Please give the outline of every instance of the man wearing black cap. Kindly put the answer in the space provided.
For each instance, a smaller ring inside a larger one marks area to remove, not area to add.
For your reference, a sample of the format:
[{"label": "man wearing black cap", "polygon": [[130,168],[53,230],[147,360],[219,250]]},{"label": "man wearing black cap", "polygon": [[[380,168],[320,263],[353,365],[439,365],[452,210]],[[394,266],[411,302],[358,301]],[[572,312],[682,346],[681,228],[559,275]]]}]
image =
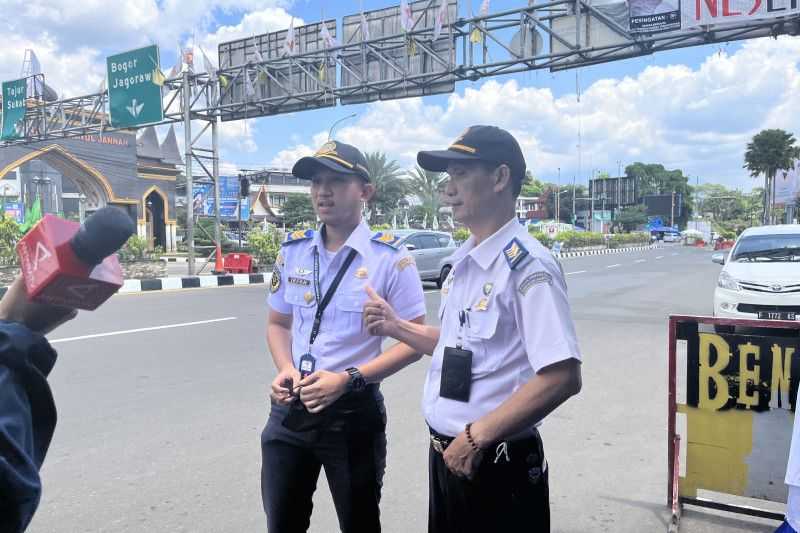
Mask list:
[{"label": "man wearing black cap", "polygon": [[296,231],[289,234],[276,261],[271,281],[267,340],[278,374],[271,386],[272,409],[262,436],[262,496],[270,533],[294,533],[308,530],[313,496],[320,470],[324,466],[342,532],[380,532],[379,506],[386,449],[384,404],[378,385],[381,380],[421,357],[419,353],[400,343],[381,353],[382,338],[371,336],[363,324],[363,305],[368,298],[383,298],[400,310],[403,318],[418,324],[424,323],[425,301],[419,276],[412,257],[395,236],[382,232],[373,235],[361,218],[362,205],[375,193],[363,155],[355,147],[339,142],[327,142],[314,156],[301,158],[292,169],[296,177],[310,180],[312,205],[323,224],[320,230]]},{"label": "man wearing black cap", "polygon": [[547,532],[550,528],[548,466],[537,427],[545,416],[581,389],[580,355],[567,298],[567,289],[561,269],[551,253],[525,231],[516,219],[515,205],[527,168],[518,142],[508,132],[493,126],[472,126],[446,150],[418,153],[418,164],[428,170],[448,173],[449,177],[444,188],[443,203],[452,207],[455,218],[468,227],[472,235],[453,256],[453,267],[441,290],[440,328],[413,324],[398,316],[389,303],[373,298],[365,307],[365,320],[372,333],[393,337],[433,356],[424,391],[423,412],[430,429],[429,474],[429,532]]}]

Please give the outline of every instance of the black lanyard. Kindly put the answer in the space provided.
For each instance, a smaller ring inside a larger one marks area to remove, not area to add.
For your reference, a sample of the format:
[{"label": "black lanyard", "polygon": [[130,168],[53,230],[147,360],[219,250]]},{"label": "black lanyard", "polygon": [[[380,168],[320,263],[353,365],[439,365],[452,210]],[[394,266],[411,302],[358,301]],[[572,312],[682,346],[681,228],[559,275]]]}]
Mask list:
[{"label": "black lanyard", "polygon": [[319,277],[319,252],[315,246],[314,253],[314,285],[317,307],[309,342],[309,347],[313,344],[319,333],[322,318],[324,311],[330,302],[336,289],[340,283],[342,278],[350,266],[356,255],[356,251],[351,249],[324,296],[321,295],[321,289]]}]

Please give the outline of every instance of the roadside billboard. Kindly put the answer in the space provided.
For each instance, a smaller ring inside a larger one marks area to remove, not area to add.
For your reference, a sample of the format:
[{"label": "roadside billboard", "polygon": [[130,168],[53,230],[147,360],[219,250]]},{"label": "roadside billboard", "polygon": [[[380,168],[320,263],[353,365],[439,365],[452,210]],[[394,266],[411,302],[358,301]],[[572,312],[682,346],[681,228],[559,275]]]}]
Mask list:
[{"label": "roadside billboard", "polygon": [[796,0],[681,0],[681,16],[683,29],[692,29],[702,26],[741,23],[762,19],[790,16],[800,14],[800,7]]},{"label": "roadside billboard", "polygon": [[[242,209],[242,220],[249,220],[249,199],[240,199],[240,188],[238,176],[220,176],[220,218],[227,220],[238,220],[239,216],[238,208]],[[214,183],[193,183],[192,207],[196,216],[215,217]]]},{"label": "roadside billboard", "polygon": [[642,33],[652,33],[666,31],[679,30],[681,26],[680,7],[679,0],[629,0],[629,27],[631,32]]},{"label": "roadside billboard", "polygon": [[776,204],[788,205],[794,205],[800,193],[800,177],[797,176],[800,174],[800,161],[795,161],[793,168],[787,170],[783,169],[777,171],[774,177],[775,181],[775,189],[774,187],[775,196],[774,200]]}]

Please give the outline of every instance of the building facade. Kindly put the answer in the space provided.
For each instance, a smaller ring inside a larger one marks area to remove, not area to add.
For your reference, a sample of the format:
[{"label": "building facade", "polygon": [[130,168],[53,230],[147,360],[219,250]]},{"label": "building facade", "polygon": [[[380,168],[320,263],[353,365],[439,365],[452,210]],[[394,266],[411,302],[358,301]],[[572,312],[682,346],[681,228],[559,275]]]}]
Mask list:
[{"label": "building facade", "polygon": [[166,251],[175,251],[176,245],[175,185],[183,164],[174,131],[171,126],[161,142],[154,127],[143,128],[138,138],[132,130],[20,145],[0,147],[0,185],[5,205],[8,191],[16,191],[16,201],[24,207],[30,207],[36,201],[40,201],[43,213],[52,213],[78,220],[106,205],[113,205],[128,213],[137,223],[138,235],[147,240],[149,249],[160,248]]}]

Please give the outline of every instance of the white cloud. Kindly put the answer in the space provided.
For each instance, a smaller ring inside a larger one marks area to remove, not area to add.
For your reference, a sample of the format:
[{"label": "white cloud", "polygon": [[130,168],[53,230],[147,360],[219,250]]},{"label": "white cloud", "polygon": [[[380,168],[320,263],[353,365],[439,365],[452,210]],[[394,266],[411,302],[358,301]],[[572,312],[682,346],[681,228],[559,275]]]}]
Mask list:
[{"label": "white cloud", "polygon": [[[200,39],[199,43],[209,56],[216,61],[217,50],[220,43],[286,29],[289,27],[292,17],[287,11],[281,8],[267,8],[247,13],[238,24],[221,26],[212,33],[208,33]],[[295,25],[303,25],[302,19],[295,19]]]},{"label": "white cloud", "polygon": [[46,83],[54,89],[61,96],[72,96],[97,92],[105,74],[104,69],[103,58],[97,49],[86,47],[67,53],[59,52],[55,43],[46,36],[37,40],[30,40],[18,35],[5,35],[4,46],[0,48],[0,79],[7,80],[19,77],[26,49],[33,49],[36,53],[45,76]]},{"label": "white cloud", "polygon": [[[0,34],[4,35],[4,45],[0,51],[0,79],[13,79],[19,75],[25,49],[30,47],[37,53],[47,80],[53,80],[58,92],[73,96],[96,90],[105,74],[105,57],[124,50],[153,43],[160,44],[164,71],[170,67],[179,42],[186,43],[194,34],[209,56],[216,60],[217,44],[224,40],[281,29],[288,26],[291,17],[284,8],[292,3],[284,0],[127,0],[123,2],[109,2],[105,0],[6,0],[2,3],[5,16],[0,22]],[[237,25],[220,26],[216,20],[222,14],[242,15]],[[198,54],[197,61],[203,63]]]},{"label": "white cloud", "polygon": [[315,149],[310,146],[303,144],[299,144],[288,149],[282,150],[274,157],[270,163],[270,167],[282,169],[291,169],[295,162],[301,158],[315,153]]},{"label": "white cloud", "polygon": [[255,138],[257,131],[255,119],[247,119],[220,123],[219,131],[220,135],[220,148],[223,154],[232,152],[243,153],[252,153],[258,150]]},{"label": "white cloud", "polygon": [[[750,40],[733,55],[713,53],[695,70],[681,64],[663,67],[649,66],[634,77],[600,80],[585,88],[579,104],[574,94],[555,97],[549,88],[522,86],[515,80],[500,82],[492,79],[475,88],[471,87],[449,97],[445,106],[427,105],[421,98],[374,103],[356,122],[340,128],[337,137],[366,151],[381,150],[408,167],[414,164],[417,150],[445,147],[470,124],[495,124],[511,131],[521,143],[529,166],[535,174],[553,180],[560,167],[563,181],[571,181],[574,174],[584,183],[594,168],[616,174],[618,160],[625,164],[635,161],[660,162],[670,168],[681,168],[686,174],[745,188],[755,184],[742,167],[745,147],[752,136],[763,128],[780,128],[800,133],[800,73],[796,59],[800,54],[800,41],[790,38]],[[295,146],[282,150],[275,159],[285,164],[308,149],[309,142],[301,139]],[[581,168],[578,172],[578,132],[581,136]]]},{"label": "white cloud", "polygon": [[155,42],[163,45],[174,46],[182,35],[206,31],[214,25],[219,13],[243,14],[251,11],[290,5],[289,1],[273,0],[130,0],[123,1],[91,0],[5,0],[3,7],[4,14],[14,14],[6,17],[1,26],[4,34],[16,34],[31,38],[39,38],[46,31],[63,51],[69,51],[88,45],[120,51],[129,47]]}]

